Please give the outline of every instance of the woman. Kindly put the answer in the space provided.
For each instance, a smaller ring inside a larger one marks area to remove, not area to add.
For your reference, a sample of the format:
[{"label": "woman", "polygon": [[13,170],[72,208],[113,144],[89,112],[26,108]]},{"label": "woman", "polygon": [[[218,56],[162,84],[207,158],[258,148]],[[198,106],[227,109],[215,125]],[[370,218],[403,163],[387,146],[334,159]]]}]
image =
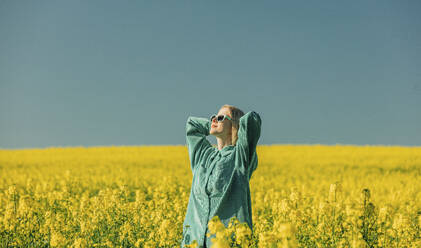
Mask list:
[{"label": "woman", "polygon": [[[210,119],[189,116],[186,125],[186,138],[193,178],[189,201],[183,227],[183,236],[181,247],[196,240],[200,247],[211,247],[211,240],[215,235],[207,237],[208,231],[207,227],[208,221],[217,214],[227,228],[230,219],[235,216],[241,222],[247,222],[252,232],[252,215],[249,180],[258,163],[256,149],[261,130],[261,120],[259,114],[253,111],[244,114],[240,109],[230,105],[223,105],[217,115],[213,115]],[[209,134],[214,135],[217,140],[217,147],[212,146],[206,138]]]}]

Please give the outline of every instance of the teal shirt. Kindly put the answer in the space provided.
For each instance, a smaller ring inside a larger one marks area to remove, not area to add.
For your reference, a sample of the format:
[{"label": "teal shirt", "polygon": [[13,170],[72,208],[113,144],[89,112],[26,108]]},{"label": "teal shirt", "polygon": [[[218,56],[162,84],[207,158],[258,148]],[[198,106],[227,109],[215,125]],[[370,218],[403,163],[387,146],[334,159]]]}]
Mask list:
[{"label": "teal shirt", "polygon": [[189,200],[185,218],[183,225],[183,238],[181,244],[181,248],[186,244],[190,244],[194,240],[198,241],[199,247],[203,247],[205,241],[207,247],[211,247],[211,240],[215,235],[206,238],[208,220],[217,215],[227,228],[230,218],[236,216],[240,222],[246,222],[253,232],[252,221],[252,213],[249,181],[253,172],[257,167],[258,162],[256,150],[257,142],[260,137],[261,127],[261,118],[256,112],[250,111],[241,117],[239,121],[238,139],[235,146],[229,145],[220,150],[213,146],[206,138],[209,134],[211,123],[209,119],[189,116],[186,125],[186,139],[193,177]]}]

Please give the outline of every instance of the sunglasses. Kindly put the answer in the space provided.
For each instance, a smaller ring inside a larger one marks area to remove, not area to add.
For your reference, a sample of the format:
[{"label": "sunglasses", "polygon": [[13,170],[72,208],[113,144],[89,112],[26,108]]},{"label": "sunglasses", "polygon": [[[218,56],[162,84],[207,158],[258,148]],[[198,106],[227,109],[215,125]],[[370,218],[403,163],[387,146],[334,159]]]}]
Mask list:
[{"label": "sunglasses", "polygon": [[226,119],[233,121],[232,120],[228,115],[212,115],[210,119],[211,121],[212,122],[214,118],[217,118],[217,121],[220,122],[224,121]]}]

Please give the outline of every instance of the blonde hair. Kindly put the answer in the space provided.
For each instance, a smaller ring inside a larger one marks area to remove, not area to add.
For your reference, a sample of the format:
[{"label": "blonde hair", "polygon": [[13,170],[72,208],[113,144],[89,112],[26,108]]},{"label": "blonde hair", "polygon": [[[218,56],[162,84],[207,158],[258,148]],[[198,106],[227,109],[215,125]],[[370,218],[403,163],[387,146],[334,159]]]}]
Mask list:
[{"label": "blonde hair", "polygon": [[244,115],[244,112],[238,108],[234,106],[226,104],[221,107],[221,109],[226,108],[230,111],[232,120],[232,145],[236,145],[236,143],[238,139],[239,119]]}]

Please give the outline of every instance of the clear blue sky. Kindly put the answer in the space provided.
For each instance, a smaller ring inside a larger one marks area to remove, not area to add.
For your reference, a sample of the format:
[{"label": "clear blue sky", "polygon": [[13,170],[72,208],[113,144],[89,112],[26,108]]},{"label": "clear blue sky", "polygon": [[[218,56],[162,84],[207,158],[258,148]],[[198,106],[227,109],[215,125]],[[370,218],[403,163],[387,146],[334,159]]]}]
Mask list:
[{"label": "clear blue sky", "polygon": [[[259,144],[337,144],[421,146],[421,3],[417,1],[154,1],[9,1],[0,1],[0,147],[9,149],[60,146],[88,146],[185,144],[185,125],[188,116],[207,117],[216,112],[224,103],[234,105],[246,112],[253,110],[259,113],[262,119],[262,133]],[[217,141],[212,137],[208,138],[213,144]]]}]

